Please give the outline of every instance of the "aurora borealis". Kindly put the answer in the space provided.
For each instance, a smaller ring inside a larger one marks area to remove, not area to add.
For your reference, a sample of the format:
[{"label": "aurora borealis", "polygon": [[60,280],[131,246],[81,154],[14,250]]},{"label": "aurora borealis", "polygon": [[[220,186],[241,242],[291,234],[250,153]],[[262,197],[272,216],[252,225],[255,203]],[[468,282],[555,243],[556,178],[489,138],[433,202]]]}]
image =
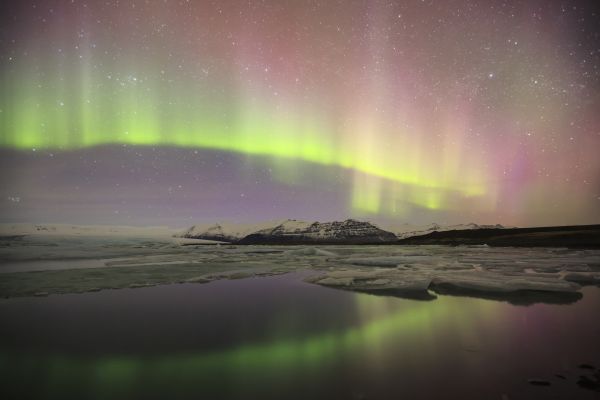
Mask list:
[{"label": "aurora borealis", "polygon": [[538,225],[600,222],[599,5],[583,1],[173,1],[72,1],[25,1],[3,6],[0,39],[0,89],[1,218],[8,221],[29,219],[58,222],[180,223],[230,217],[241,220],[296,217],[305,219],[357,217],[415,222],[469,222]]}]

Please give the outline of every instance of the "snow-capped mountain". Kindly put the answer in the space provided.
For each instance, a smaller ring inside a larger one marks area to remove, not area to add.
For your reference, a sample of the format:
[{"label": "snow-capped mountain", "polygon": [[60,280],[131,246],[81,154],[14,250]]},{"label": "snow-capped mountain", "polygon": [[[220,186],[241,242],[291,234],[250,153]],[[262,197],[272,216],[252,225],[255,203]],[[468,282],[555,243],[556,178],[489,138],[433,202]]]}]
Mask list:
[{"label": "snow-capped mountain", "polygon": [[393,242],[397,240],[396,236],[392,233],[381,229],[371,223],[349,219],[344,221],[322,222],[309,223],[295,220],[288,220],[274,227],[261,230],[253,233],[245,237],[238,242],[241,244],[256,244],[260,243],[283,244],[333,243],[382,243]]},{"label": "snow-capped mountain", "polygon": [[175,236],[178,237],[196,239],[223,241],[229,242],[234,241],[239,239],[239,233],[235,232],[230,232],[224,229],[219,223],[207,227],[195,225],[191,227],[182,233]]},{"label": "snow-capped mountain", "polygon": [[386,243],[414,236],[425,235],[434,231],[466,230],[471,229],[503,229],[503,225],[479,225],[474,223],[450,225],[442,225],[434,223],[424,226],[404,225],[396,230],[396,234],[378,227],[370,223],[351,219],[343,221],[323,222],[308,222],[292,219],[280,221],[273,221],[254,224],[230,224],[218,223],[210,225],[195,225],[175,236],[182,238],[210,240],[246,244],[287,243],[291,244],[310,243]]},{"label": "snow-capped mountain", "polygon": [[286,234],[290,235],[299,234],[305,231],[310,227],[313,223],[306,222],[293,219],[288,219],[278,224],[273,227],[269,227],[252,233],[254,234],[267,235],[282,235]]},{"label": "snow-capped mountain", "polygon": [[175,235],[173,236],[181,238],[198,239],[211,240],[227,242],[234,242],[252,233],[268,227],[272,227],[277,225],[281,222],[264,222],[257,224],[245,224],[223,223],[217,223],[210,225],[195,225],[181,233]]},{"label": "snow-capped mountain", "polygon": [[442,231],[461,230],[484,229],[504,229],[505,227],[499,224],[493,225],[480,225],[473,223],[464,224],[446,225],[440,225],[436,223],[432,223],[432,224],[420,227],[405,225],[405,230],[401,228],[395,235],[400,239],[404,239],[409,237],[425,235],[435,231],[441,232]]}]

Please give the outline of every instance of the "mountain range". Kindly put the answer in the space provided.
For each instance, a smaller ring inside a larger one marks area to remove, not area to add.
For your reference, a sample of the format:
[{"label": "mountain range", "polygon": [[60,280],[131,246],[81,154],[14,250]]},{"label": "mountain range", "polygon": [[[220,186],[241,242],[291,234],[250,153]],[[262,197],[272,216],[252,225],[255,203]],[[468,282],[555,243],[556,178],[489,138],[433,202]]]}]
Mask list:
[{"label": "mountain range", "polygon": [[312,244],[316,243],[325,244],[365,244],[392,243],[398,240],[416,236],[425,235],[435,231],[465,230],[472,229],[502,229],[503,225],[479,225],[474,223],[442,226],[436,223],[421,227],[406,225],[395,233],[380,228],[370,222],[348,219],[344,221],[322,222],[307,222],[290,219],[278,222],[254,225],[216,224],[207,226],[195,225],[175,236],[185,238],[211,240],[243,244]]},{"label": "mountain range", "polygon": [[431,224],[426,226],[416,228],[411,226],[410,230],[405,230],[397,231],[396,235],[399,239],[403,239],[411,237],[425,235],[435,231],[440,232],[458,230],[489,229],[504,229],[505,227],[499,224],[493,225],[481,225],[473,223],[464,224],[446,225],[440,225],[436,223]]}]

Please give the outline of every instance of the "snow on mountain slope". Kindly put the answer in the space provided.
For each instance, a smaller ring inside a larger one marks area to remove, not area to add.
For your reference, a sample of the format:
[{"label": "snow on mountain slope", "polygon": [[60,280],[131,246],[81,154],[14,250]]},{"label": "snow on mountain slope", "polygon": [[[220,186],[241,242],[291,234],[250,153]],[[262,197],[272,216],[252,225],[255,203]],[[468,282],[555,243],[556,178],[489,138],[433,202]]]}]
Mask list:
[{"label": "snow on mountain slope", "polygon": [[251,233],[257,234],[272,235],[295,234],[299,234],[305,230],[313,224],[304,221],[300,221],[293,219],[288,219],[272,227],[270,227],[253,232]]},{"label": "snow on mountain slope", "polygon": [[297,242],[308,243],[319,242],[348,243],[376,243],[389,242],[400,239],[427,234],[436,231],[476,229],[498,229],[505,228],[501,225],[479,225],[474,223],[450,225],[442,225],[435,223],[424,226],[404,225],[394,230],[396,234],[382,229],[370,223],[351,219],[343,221],[323,222],[309,222],[292,219],[254,224],[227,224],[195,225],[175,237],[245,243],[288,243]]},{"label": "snow on mountain slope", "polygon": [[[168,237],[172,236],[180,238],[212,240],[230,242],[238,241],[250,235],[256,235],[250,240],[266,240],[270,241],[285,240],[297,240],[309,242],[322,241],[338,242],[351,241],[360,241],[377,243],[392,241],[391,232],[379,228],[371,223],[358,221],[350,219],[344,221],[324,222],[308,222],[291,219],[280,221],[269,221],[253,224],[237,224],[231,223],[195,225],[180,233],[174,234],[174,230],[165,226],[149,227],[116,226],[104,225],[35,224],[27,223],[6,223],[0,224],[0,236],[37,235],[76,236],[117,236],[140,237]],[[474,223],[450,225],[442,225],[434,223],[425,226],[403,225],[393,230],[400,239],[428,234],[434,231],[441,231],[475,229],[503,229],[503,225],[479,225]]]},{"label": "snow on mountain slope", "polygon": [[460,230],[479,229],[504,229],[505,227],[499,224],[493,225],[480,225],[473,223],[463,224],[447,225],[443,226],[436,223],[433,223],[425,226],[417,227],[409,225],[405,225],[406,229],[407,230],[403,230],[402,227],[397,231],[396,236],[400,239],[408,238],[409,237],[425,235],[435,231],[441,232],[442,231]]},{"label": "snow on mountain slope", "polygon": [[174,235],[176,237],[194,239],[200,239],[221,241],[230,242],[236,241],[254,232],[271,227],[276,226],[281,223],[272,221],[253,224],[219,223],[217,223],[210,225],[207,224],[195,225],[181,233]]},{"label": "snow on mountain slope", "polygon": [[392,242],[396,240],[395,234],[383,230],[368,222],[357,221],[352,219],[343,221],[325,222],[326,223],[317,222],[309,223],[301,221],[292,220],[288,220],[272,228],[264,229],[249,235],[240,240],[241,244],[270,243],[286,243],[290,244],[311,243],[377,243]]}]

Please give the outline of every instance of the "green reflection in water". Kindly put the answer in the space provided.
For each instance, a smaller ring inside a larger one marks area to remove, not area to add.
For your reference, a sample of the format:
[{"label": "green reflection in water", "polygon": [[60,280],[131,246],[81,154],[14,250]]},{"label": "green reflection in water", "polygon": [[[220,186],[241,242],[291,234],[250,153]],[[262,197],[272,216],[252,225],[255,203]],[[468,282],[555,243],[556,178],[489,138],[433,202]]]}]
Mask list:
[{"label": "green reflection in water", "polygon": [[166,389],[171,393],[188,393],[192,388],[203,392],[244,390],[266,379],[272,384],[285,385],[287,381],[301,376],[305,379],[323,379],[328,367],[341,360],[359,357],[370,367],[377,369],[386,355],[386,350],[391,343],[404,344],[418,354],[418,361],[427,362],[440,350],[435,347],[434,332],[455,333],[467,336],[474,326],[490,318],[498,318],[499,302],[445,297],[432,302],[422,302],[355,294],[355,310],[358,326],[341,331],[327,332],[303,339],[286,339],[205,353],[158,356],[105,356],[97,358],[62,356],[11,355],[0,356],[0,370],[5,380],[13,375],[16,380],[33,375],[44,383],[39,387],[40,392],[50,395],[63,395],[65,391],[91,394],[99,398],[127,397],[134,393],[150,393]]}]

